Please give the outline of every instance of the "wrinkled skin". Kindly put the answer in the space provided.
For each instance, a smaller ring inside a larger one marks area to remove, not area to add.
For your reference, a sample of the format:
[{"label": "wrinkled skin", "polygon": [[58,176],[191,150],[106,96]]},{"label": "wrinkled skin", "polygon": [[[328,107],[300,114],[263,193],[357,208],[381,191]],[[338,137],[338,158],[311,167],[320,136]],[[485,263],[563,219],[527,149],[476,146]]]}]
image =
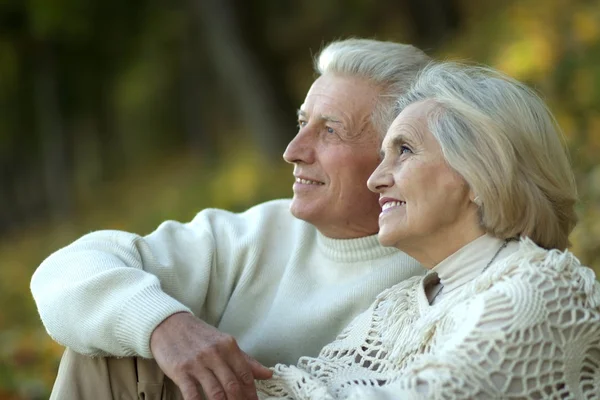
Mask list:
[{"label": "wrinkled skin", "polygon": [[234,337],[219,331],[189,313],[177,313],[164,320],[154,331],[151,337],[150,347],[157,363],[164,373],[171,378],[181,391],[185,400],[203,400],[199,387],[201,386],[209,400],[240,400],[245,399],[254,400],[258,399],[253,379],[269,379],[272,375],[271,371],[239,349]]}]

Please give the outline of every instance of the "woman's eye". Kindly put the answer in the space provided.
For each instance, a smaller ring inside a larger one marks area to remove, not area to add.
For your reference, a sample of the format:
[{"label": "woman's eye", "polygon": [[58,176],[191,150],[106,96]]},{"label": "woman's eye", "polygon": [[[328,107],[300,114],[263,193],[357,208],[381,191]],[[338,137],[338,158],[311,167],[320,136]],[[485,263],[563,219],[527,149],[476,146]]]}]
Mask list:
[{"label": "woman's eye", "polygon": [[335,131],[334,129],[330,127],[326,127],[327,132],[332,134],[336,132]]},{"label": "woman's eye", "polygon": [[298,123],[298,127],[301,128],[307,125],[307,121],[301,120],[299,120]]}]

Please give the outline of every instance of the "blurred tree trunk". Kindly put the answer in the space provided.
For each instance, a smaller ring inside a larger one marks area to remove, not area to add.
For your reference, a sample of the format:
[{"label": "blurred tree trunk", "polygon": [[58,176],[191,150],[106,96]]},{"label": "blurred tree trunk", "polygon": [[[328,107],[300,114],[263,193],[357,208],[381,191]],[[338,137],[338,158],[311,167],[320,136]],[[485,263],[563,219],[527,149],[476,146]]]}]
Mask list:
[{"label": "blurred tree trunk", "polygon": [[0,100],[2,109],[2,147],[0,151],[0,216],[0,234],[5,234],[13,228],[41,218],[45,218],[48,212],[47,198],[44,180],[40,179],[43,173],[40,158],[40,135],[37,134],[35,118],[32,118],[36,110],[34,103],[34,72],[39,60],[32,60],[32,50],[36,49],[28,35],[22,34],[15,37],[13,43],[15,51],[15,63],[18,67],[20,73],[10,76],[10,85],[3,85],[4,91]]},{"label": "blurred tree trunk", "polygon": [[194,15],[198,25],[203,27],[209,53],[209,57],[214,63],[215,69],[224,83],[228,84],[247,124],[259,148],[269,159],[280,159],[284,147],[286,143],[284,118],[278,108],[270,86],[270,82],[260,69],[249,49],[245,46],[240,33],[232,5],[231,0],[194,0]]},{"label": "blurred tree trunk", "polygon": [[36,49],[36,59],[34,77],[35,112],[41,148],[45,195],[51,218],[64,218],[71,210],[71,177],[68,169],[65,132],[60,107],[54,50],[50,42],[44,41],[38,41]]},{"label": "blurred tree trunk", "polygon": [[[288,38],[286,37],[286,46],[276,47],[273,43],[278,41],[272,37],[278,33],[266,28],[271,24],[273,19],[280,20],[294,14],[299,3],[292,0],[280,0],[276,2],[251,2],[243,0],[231,0],[235,5],[237,12],[239,29],[244,32],[243,39],[256,57],[262,71],[268,78],[272,89],[272,93],[280,114],[285,118],[285,130],[280,133],[282,144],[286,145],[297,134],[296,123],[296,111],[304,98],[305,93],[300,93],[298,98],[298,93],[292,93],[289,81],[289,71],[297,68],[298,58],[302,59],[300,63],[311,67],[308,73],[312,72],[312,62],[309,56],[308,38],[307,32],[301,33],[303,39],[300,45],[292,46]],[[316,42],[322,41],[322,35]],[[312,76],[308,75],[309,81]]]},{"label": "blurred tree trunk", "polygon": [[3,207],[0,207],[0,234],[1,234],[8,230],[11,225],[14,221],[14,215],[16,210],[16,206],[14,199],[14,186],[13,177],[15,176],[14,165],[15,165],[11,157],[7,157],[7,159],[0,160],[0,203]]},{"label": "blurred tree trunk", "polygon": [[[201,51],[200,30],[195,17],[191,17],[186,22],[182,38],[181,53],[181,91],[182,119],[185,138],[189,149],[194,153],[202,152],[205,157],[215,154],[216,147],[214,136],[207,134],[203,120],[207,116],[206,109],[212,105],[206,100],[207,84],[205,77],[208,73],[204,65],[206,58],[200,59],[205,52]],[[185,7],[186,15],[194,15],[194,0],[186,1]]]},{"label": "blurred tree trunk", "polygon": [[112,75],[109,71],[109,66],[105,65],[97,80],[99,84],[96,88],[95,110],[96,130],[99,155],[101,180],[106,181],[112,179],[127,164],[121,141],[117,131],[115,116],[113,93],[113,82]]}]

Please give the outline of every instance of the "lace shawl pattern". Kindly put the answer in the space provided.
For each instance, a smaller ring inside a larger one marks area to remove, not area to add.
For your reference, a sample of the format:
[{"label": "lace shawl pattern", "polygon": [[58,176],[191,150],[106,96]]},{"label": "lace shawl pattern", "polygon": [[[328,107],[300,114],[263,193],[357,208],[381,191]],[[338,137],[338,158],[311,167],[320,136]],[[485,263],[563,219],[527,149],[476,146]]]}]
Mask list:
[{"label": "lace shawl pattern", "polygon": [[591,270],[580,265],[578,260],[569,252],[547,251],[538,247],[528,239],[523,239],[517,252],[498,263],[461,289],[461,293],[432,307],[420,306],[417,297],[424,278],[418,277],[407,280],[383,292],[367,311],[358,316],[332,343],[324,347],[317,358],[302,357],[296,366],[276,365],[273,379],[257,383],[260,399],[464,399],[517,398],[596,399],[600,397],[600,286]]}]

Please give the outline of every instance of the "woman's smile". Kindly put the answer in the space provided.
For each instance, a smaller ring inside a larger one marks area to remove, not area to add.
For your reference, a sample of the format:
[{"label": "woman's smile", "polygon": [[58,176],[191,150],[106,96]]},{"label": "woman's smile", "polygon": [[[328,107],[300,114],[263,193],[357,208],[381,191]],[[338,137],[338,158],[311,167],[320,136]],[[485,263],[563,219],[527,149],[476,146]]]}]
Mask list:
[{"label": "woman's smile", "polygon": [[391,198],[384,197],[379,200],[381,206],[382,212],[382,213],[396,209],[405,205],[406,203],[405,201]]}]

